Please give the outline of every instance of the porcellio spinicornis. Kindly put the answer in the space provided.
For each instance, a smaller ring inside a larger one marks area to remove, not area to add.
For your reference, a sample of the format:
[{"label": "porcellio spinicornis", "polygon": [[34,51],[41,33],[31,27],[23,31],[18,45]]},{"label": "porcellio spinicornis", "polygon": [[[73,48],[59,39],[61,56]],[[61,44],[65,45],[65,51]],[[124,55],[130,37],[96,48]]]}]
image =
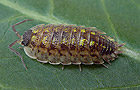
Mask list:
[{"label": "porcellio spinicornis", "polygon": [[15,53],[20,57],[23,64],[26,69],[27,69],[25,65],[22,57],[19,52],[18,52],[14,49],[11,47],[17,43],[18,43],[25,47],[24,48],[25,53],[31,58],[36,59],[40,62],[45,63],[49,62],[51,64],[58,65],[56,64],[69,65],[73,64],[78,65],[83,64],[87,65],[98,64],[105,65],[103,66],[107,67],[104,63],[104,61],[110,64],[110,61],[112,61],[119,56],[117,55],[123,52],[119,49],[125,44],[119,44],[111,38],[110,37],[105,35],[105,33],[98,30],[94,27],[84,27],[73,25],[65,25],[61,24],[57,25],[53,24],[47,24],[49,25],[42,24],[35,26],[26,31],[23,36],[19,35],[20,34],[16,31],[15,26],[27,21],[31,21],[30,19],[26,19],[12,26],[12,28],[13,30],[20,39],[15,41],[11,44],[9,45],[9,49]]}]

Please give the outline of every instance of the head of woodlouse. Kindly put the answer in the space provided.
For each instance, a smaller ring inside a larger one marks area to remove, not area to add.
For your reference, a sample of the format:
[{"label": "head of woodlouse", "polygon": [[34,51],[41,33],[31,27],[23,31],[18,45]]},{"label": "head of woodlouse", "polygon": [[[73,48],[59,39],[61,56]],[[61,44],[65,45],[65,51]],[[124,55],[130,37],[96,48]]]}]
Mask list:
[{"label": "head of woodlouse", "polygon": [[22,45],[27,46],[28,46],[29,43],[31,39],[32,35],[32,30],[30,30],[26,31],[23,35],[23,40],[21,42]]}]

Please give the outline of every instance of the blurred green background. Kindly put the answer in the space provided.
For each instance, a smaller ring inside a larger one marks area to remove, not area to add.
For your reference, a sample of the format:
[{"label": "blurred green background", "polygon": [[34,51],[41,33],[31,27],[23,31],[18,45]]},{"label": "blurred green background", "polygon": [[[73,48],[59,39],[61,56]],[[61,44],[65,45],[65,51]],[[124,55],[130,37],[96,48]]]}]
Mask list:
[{"label": "blurred green background", "polygon": [[[17,90],[21,89],[26,90],[48,90],[59,89],[63,90],[72,89],[79,89],[112,90],[116,89],[117,90],[140,90],[140,0],[0,0],[0,90]],[[58,65],[42,64],[35,60],[31,59],[25,54],[23,50],[19,49],[20,45],[16,44],[13,48],[20,52],[24,59],[26,66],[27,64],[28,70],[25,70],[19,57],[12,52],[8,49],[8,45],[14,41],[18,38],[12,30],[10,26],[24,19],[34,19],[34,21],[28,22],[25,23],[16,27],[17,30],[21,35],[30,28],[38,24],[43,24],[41,23],[49,24],[53,23],[60,24],[73,24],[80,25],[88,27],[96,27],[101,30],[107,33],[107,35],[113,37],[117,42],[122,43],[127,43],[123,48],[124,53],[120,55],[115,61],[113,61],[111,66],[106,64],[109,68],[107,69],[99,65],[94,65],[90,66],[82,65],[82,72],[80,72],[78,66],[72,65],[64,67],[66,68],[62,71],[61,69],[62,65]]]}]

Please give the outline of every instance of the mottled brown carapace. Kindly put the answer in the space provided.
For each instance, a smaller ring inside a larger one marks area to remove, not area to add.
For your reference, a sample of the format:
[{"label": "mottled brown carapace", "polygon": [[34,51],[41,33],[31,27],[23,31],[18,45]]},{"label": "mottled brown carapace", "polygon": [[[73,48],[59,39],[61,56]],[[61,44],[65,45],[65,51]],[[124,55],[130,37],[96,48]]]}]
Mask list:
[{"label": "mottled brown carapace", "polygon": [[26,21],[30,21],[29,20],[25,20],[13,25],[13,29],[16,33],[18,37],[19,35],[20,40],[17,40],[10,45],[9,44],[9,48],[19,56],[24,64],[22,57],[19,53],[12,48],[11,47],[17,42],[24,46],[24,50],[27,55],[31,58],[36,59],[40,62],[45,63],[50,62],[48,63],[57,65],[55,64],[69,65],[74,64],[78,65],[83,64],[89,65],[96,64],[100,64],[105,66],[104,63],[104,61],[110,64],[110,61],[113,61],[116,57],[117,59],[118,54],[122,53],[123,52],[119,49],[125,44],[119,44],[109,37],[105,35],[105,33],[98,30],[95,27],[91,28],[82,27],[80,26],[68,25],[58,24],[60,25],[48,24],[49,25],[42,24],[35,26],[31,28],[26,32],[25,32],[23,36],[20,36],[16,31],[14,27],[15,26],[20,24]]}]

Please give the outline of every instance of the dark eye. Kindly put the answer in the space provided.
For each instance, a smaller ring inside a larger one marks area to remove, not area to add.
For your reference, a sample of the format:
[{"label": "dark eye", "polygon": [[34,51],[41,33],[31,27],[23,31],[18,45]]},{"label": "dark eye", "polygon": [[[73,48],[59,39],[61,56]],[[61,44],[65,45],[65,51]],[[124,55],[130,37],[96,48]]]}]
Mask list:
[{"label": "dark eye", "polygon": [[28,31],[24,33],[23,37],[23,41],[21,42],[24,46],[28,46],[29,43],[32,35],[32,30],[28,30]]},{"label": "dark eye", "polygon": [[28,44],[28,41],[22,41],[21,43],[25,46],[29,45]]}]

